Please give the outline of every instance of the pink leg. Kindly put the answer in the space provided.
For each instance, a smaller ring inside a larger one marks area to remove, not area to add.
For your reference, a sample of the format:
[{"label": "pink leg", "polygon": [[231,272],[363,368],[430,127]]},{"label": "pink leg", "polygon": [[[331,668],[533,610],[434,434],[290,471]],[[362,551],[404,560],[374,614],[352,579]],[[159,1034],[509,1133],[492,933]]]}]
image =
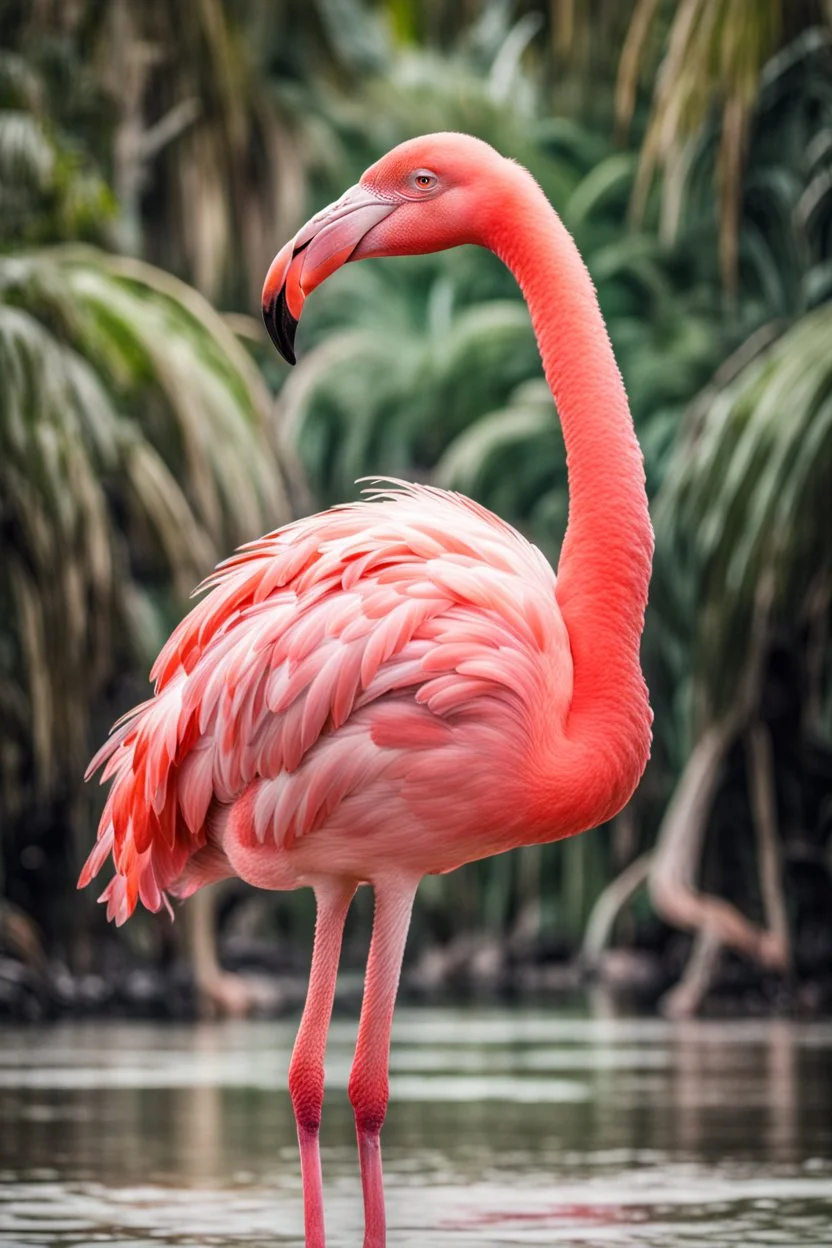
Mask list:
[{"label": "pink leg", "polygon": [[324,1093],[324,1063],[327,1034],[330,1022],[345,918],[355,890],[355,883],[332,880],[315,889],[318,908],[309,989],[289,1068],[289,1088],[296,1120],[300,1150],[304,1203],[305,1237],[307,1248],[324,1248],[325,1240],[321,1166],[319,1148],[319,1131]]},{"label": "pink leg", "polygon": [[388,1102],[388,1074],[391,1025],[403,954],[417,882],[410,879],[397,879],[375,884],[375,915],[356,1050],[349,1083],[349,1095],[355,1113],[365,1212],[364,1248],[386,1248],[386,1225],[380,1147],[380,1134]]}]

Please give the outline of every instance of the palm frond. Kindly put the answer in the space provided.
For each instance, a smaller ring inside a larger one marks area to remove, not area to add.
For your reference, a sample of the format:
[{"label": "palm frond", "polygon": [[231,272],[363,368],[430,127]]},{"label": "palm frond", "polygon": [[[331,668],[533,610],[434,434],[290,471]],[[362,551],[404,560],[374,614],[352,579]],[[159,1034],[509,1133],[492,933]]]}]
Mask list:
[{"label": "palm frond", "polygon": [[150,661],[142,646],[151,640],[147,611],[132,613],[154,584],[162,595],[174,586],[166,623],[168,628],[191,587],[229,546],[288,519],[288,507],[276,459],[267,439],[268,398],[247,357],[209,306],[181,283],[137,262],[125,261],[85,248],[42,249],[0,259],[0,364],[4,399],[0,419],[0,518],[5,553],[0,565],[0,597],[4,623],[0,638],[0,683],[11,693],[2,700],[27,707],[25,735],[12,721],[0,723],[0,747],[6,731],[16,734],[20,769],[31,766],[41,798],[55,792],[80,765],[87,750],[90,707],[119,662]]},{"label": "palm frond", "polygon": [[[782,0],[683,0],[675,6],[653,95],[651,113],[642,147],[633,200],[634,218],[642,217],[656,168],[665,170],[663,195],[678,202],[678,185],[687,178],[692,148],[714,111],[719,110],[719,137],[714,172],[719,202],[719,251],[723,279],[729,291],[737,291],[743,177],[751,122],[765,66],[794,32],[791,7]],[[649,31],[665,11],[655,0],[641,0],[636,7],[620,64],[617,97],[619,124],[626,129],[632,116],[639,77],[644,71]],[[820,6],[814,16],[810,4],[801,11],[801,20],[808,25],[822,20]]]},{"label": "palm frond", "polygon": [[680,592],[680,619],[687,610],[702,622],[692,640],[695,672],[715,709],[721,710],[735,694],[741,676],[759,584],[770,576],[774,589],[774,610],[794,628],[806,608],[807,600],[822,568],[831,573],[825,499],[832,468],[832,367],[828,347],[832,323],[832,306],[828,304],[804,315],[771,343],[765,342],[752,358],[743,353],[736,374],[706,390],[694,406],[685,433],[674,453],[655,512],[664,577]]},{"label": "palm frond", "polygon": [[12,184],[18,182],[41,190],[45,188],[54,173],[55,153],[41,122],[28,111],[5,109],[0,112],[0,185],[7,196]]}]

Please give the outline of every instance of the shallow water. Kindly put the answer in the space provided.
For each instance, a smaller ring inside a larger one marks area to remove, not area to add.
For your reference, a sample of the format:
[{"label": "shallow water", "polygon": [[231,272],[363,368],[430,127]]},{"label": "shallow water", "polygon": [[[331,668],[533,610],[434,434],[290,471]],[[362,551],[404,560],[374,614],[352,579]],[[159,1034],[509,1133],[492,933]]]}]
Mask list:
[{"label": "shallow water", "polygon": [[[541,1011],[399,1010],[394,1031],[391,1107],[383,1137],[391,1248],[518,1245],[720,1248],[724,1245],[832,1246],[832,1025],[777,1022],[689,1023],[580,1017]],[[302,1221],[299,1170],[285,1079],[295,1024],[287,1021],[188,1026],[94,1022],[0,1031],[0,1236],[7,1245],[300,1245]],[[333,1026],[322,1139],[330,1248],[361,1244],[361,1199],[346,1086],[355,1025],[339,1020]]]}]

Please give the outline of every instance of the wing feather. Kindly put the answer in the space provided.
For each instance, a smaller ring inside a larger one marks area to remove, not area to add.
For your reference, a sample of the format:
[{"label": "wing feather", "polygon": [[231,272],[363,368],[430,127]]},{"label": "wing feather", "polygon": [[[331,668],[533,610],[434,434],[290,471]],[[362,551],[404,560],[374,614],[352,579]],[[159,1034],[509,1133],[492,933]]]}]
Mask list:
[{"label": "wing feather", "polygon": [[152,668],[155,696],[124,717],[89,766],[111,784],[96,843],[80,878],[85,885],[112,855],[118,873],[103,894],[110,917],[122,923],[139,901],[154,911],[167,904],[166,893],[206,841],[206,822],[213,804],[232,804],[254,783],[253,833],[284,848],[322,825],[345,800],[376,780],[393,756],[425,753],[440,759],[459,721],[482,707],[500,707],[508,726],[520,725],[551,663],[569,663],[568,642],[555,604],[553,572],[538,550],[484,508],[456,494],[394,482],[372,488],[369,499],[303,520],[247,545],[218,567],[201,588],[205,595],[172,633]]}]

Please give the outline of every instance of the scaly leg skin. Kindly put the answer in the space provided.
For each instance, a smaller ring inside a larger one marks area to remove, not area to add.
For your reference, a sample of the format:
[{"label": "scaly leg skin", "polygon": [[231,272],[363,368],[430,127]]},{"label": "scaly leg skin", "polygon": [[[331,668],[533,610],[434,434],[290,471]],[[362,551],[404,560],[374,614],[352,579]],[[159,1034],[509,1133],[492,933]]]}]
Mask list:
[{"label": "scaly leg skin", "polygon": [[364,1248],[386,1248],[386,1225],[380,1145],[380,1133],[387,1109],[390,1034],[402,960],[417,881],[397,878],[375,883],[375,915],[356,1050],[349,1083],[349,1095],[355,1114],[365,1213]]},{"label": "scaly leg skin", "polygon": [[331,1017],[345,918],[356,887],[353,881],[330,880],[314,889],[318,908],[309,989],[289,1068],[289,1086],[297,1127],[300,1152],[304,1207],[305,1240],[307,1248],[325,1248],[325,1235],[319,1133],[324,1092],[324,1063],[327,1035]]}]

